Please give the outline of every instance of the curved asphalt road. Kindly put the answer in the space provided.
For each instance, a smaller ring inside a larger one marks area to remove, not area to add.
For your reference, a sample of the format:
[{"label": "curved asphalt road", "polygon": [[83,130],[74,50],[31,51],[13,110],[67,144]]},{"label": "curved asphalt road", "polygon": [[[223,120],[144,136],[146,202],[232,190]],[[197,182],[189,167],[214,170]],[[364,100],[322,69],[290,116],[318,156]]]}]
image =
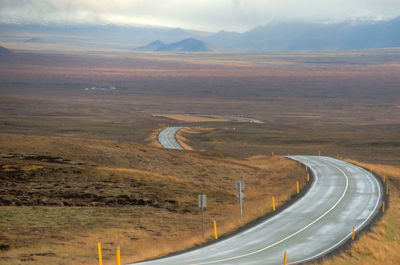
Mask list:
[{"label": "curved asphalt road", "polygon": [[245,120],[254,123],[259,124],[263,123],[262,121],[255,119],[242,116],[232,116],[214,115],[196,114],[186,114],[189,116],[207,117],[212,118],[224,118],[236,120],[238,119],[241,120]]},{"label": "curved asphalt road", "polygon": [[[162,146],[167,149],[171,149],[184,150],[184,149],[178,142],[176,138],[176,134],[184,127],[167,127],[162,130],[158,135],[158,139]],[[208,117],[214,117],[212,118],[218,117],[222,118],[239,119],[247,120],[253,123],[263,123],[262,121],[251,118],[244,117],[238,116],[229,116],[207,115],[203,115],[191,114],[191,116]]]},{"label": "curved asphalt road", "polygon": [[184,148],[177,142],[176,135],[179,130],[183,128],[184,127],[168,127],[164,129],[158,134],[158,139],[164,148],[171,149],[184,150]]},{"label": "curved asphalt road", "polygon": [[295,156],[290,158],[295,160],[299,159],[313,171],[315,178],[313,185],[302,198],[280,213],[254,227],[234,236],[205,247],[174,256],[161,259],[137,263],[145,265],[203,265],[207,264],[226,265],[244,264],[249,265],[282,264],[284,252],[287,251],[288,264],[295,264],[313,260],[323,256],[332,251],[351,238],[353,225],[358,231],[367,225],[379,211],[382,203],[382,187],[371,173],[359,167],[340,160],[327,157],[309,156]]}]

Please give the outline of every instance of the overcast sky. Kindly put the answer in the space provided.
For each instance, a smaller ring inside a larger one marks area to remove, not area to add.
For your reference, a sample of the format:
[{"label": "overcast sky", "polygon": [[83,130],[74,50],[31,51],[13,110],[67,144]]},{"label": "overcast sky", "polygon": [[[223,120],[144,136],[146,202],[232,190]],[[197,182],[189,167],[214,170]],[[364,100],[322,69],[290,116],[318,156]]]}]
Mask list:
[{"label": "overcast sky", "polygon": [[74,23],[148,25],[203,30],[215,32],[220,30],[239,31],[244,31],[260,25],[264,25],[271,21],[302,20],[325,22],[338,22],[349,19],[364,19],[383,20],[400,16],[400,0],[0,0],[0,22],[11,23]]}]

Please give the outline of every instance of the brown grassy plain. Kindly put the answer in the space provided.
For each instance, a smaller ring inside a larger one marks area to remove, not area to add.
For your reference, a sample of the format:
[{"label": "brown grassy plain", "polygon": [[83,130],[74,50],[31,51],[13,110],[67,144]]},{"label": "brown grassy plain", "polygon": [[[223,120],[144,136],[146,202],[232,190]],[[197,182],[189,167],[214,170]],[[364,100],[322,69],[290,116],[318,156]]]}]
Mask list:
[{"label": "brown grassy plain", "polygon": [[[392,187],[389,208],[384,218],[346,252],[323,262],[327,264],[397,264],[399,251],[398,172],[400,165],[400,89],[400,51],[394,49],[370,51],[269,54],[140,54],[98,55],[17,53],[0,57],[0,132],[1,154],[17,153],[17,157],[2,157],[2,176],[9,176],[2,183],[14,201],[26,202],[27,195],[12,191],[12,186],[21,187],[25,184],[34,196],[41,197],[35,203],[0,207],[1,215],[0,242],[10,242],[11,250],[0,252],[0,263],[31,264],[53,263],[68,264],[95,263],[97,241],[102,240],[107,261],[112,264],[115,247],[120,243],[124,262],[175,251],[168,242],[179,240],[179,249],[200,242],[198,212],[192,196],[211,189],[208,221],[216,218],[223,232],[228,232],[241,223],[230,222],[237,216],[234,191],[224,189],[241,176],[258,188],[252,191],[248,202],[263,206],[246,216],[253,218],[270,210],[270,196],[284,189],[299,176],[299,168],[277,158],[267,158],[273,150],[277,154],[317,154],[319,149],[325,155],[346,157],[374,164],[379,174],[384,167]],[[183,126],[191,128],[181,133],[184,143],[201,152],[176,152],[143,145],[153,144],[157,131],[166,126]],[[192,120],[180,121],[162,117],[153,117],[154,112],[172,115],[195,113],[214,115],[246,116],[262,120],[264,124],[253,124],[230,121],[216,122]],[[71,160],[74,164],[22,159],[25,155],[48,156]],[[125,189],[139,197],[146,197],[146,205],[136,205],[134,196],[124,193]],[[7,186],[11,173],[16,174],[20,182]],[[65,198],[72,192],[87,194],[84,198]],[[52,206],[61,198],[72,206]],[[44,166],[35,170],[21,170],[25,166]],[[223,206],[226,212],[219,212],[220,201],[230,201]],[[160,239],[168,230],[170,236],[164,241]],[[71,186],[66,194],[62,193],[64,186]],[[208,230],[207,238],[212,238],[212,232]],[[288,199],[288,193],[279,202]]]},{"label": "brown grassy plain", "polygon": [[[206,240],[212,240],[212,221],[217,220],[220,235],[226,234],[255,218],[272,210],[271,197],[275,196],[278,205],[282,205],[296,190],[296,180],[305,185],[304,171],[295,163],[282,158],[261,156],[242,160],[223,156],[216,153],[203,153],[172,151],[115,141],[74,139],[62,137],[27,136],[11,134],[0,134],[2,153],[0,172],[2,176],[0,198],[0,214],[2,221],[0,227],[0,242],[4,247],[9,246],[10,250],[0,251],[0,264],[96,264],[96,245],[98,240],[103,243],[106,264],[112,263],[116,246],[121,246],[123,262],[130,262],[165,254],[201,243],[199,211],[197,207],[197,194],[208,194],[208,206],[206,210]],[[234,182],[238,179],[244,179],[247,184],[244,222],[240,223]]]}]

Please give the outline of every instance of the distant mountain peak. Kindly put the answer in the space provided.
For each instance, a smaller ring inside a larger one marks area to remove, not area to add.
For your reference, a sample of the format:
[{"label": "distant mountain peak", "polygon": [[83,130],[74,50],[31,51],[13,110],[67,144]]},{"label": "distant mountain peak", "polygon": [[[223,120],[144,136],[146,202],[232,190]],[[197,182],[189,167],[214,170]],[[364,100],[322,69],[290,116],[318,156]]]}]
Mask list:
[{"label": "distant mountain peak", "polygon": [[136,48],[135,50],[144,51],[155,51],[184,52],[204,52],[211,51],[211,49],[202,41],[191,37],[180,41],[172,43],[166,44],[160,41],[154,41],[148,45]]},{"label": "distant mountain peak", "polygon": [[144,51],[154,51],[165,45],[166,44],[158,40],[156,40],[145,46],[142,46],[135,49],[135,50]]},{"label": "distant mountain peak", "polygon": [[182,42],[187,42],[191,41],[192,42],[196,42],[200,41],[192,37],[188,37],[190,38],[187,38],[181,41]]},{"label": "distant mountain peak", "polygon": [[0,54],[12,54],[13,52],[11,50],[4,47],[0,46]]},{"label": "distant mountain peak", "polygon": [[154,41],[148,45],[164,45],[164,43],[159,40],[155,40],[157,41]]}]

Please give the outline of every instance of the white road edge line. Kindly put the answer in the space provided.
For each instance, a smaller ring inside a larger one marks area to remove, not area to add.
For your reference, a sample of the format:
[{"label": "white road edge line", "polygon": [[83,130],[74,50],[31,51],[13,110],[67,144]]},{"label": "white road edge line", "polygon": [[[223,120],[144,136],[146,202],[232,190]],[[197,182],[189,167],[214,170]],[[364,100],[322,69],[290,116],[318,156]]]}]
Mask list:
[{"label": "white road edge line", "polygon": [[[323,256],[326,253],[335,248],[341,244],[348,238],[352,236],[352,232],[351,232],[347,235],[341,240],[336,244],[330,248],[323,251],[309,258],[288,263],[288,265],[300,263],[308,261],[315,259],[319,256]],[[379,193],[377,201],[374,209],[368,217],[369,218],[366,218],[362,224],[357,227],[356,227],[355,231],[359,230],[359,228],[363,227],[363,226],[370,218],[373,215],[377,208],[379,204],[379,202],[381,195],[381,190],[380,186],[375,177],[372,177],[377,185]],[[330,164],[339,170],[345,175],[346,175],[344,171],[335,165],[330,162],[323,159],[326,162]],[[359,167],[358,165],[357,168]]]},{"label": "white road edge line", "polygon": [[327,211],[315,220],[306,226],[292,234],[283,239],[263,248],[252,252],[237,256],[218,260],[210,261],[206,262],[189,264],[190,265],[202,265],[215,263],[227,261],[241,258],[256,254],[272,247],[283,242],[292,237],[300,233],[315,223],[320,220],[335,208],[336,208],[338,204],[342,201],[348,189],[348,184],[349,180],[347,174],[342,170],[331,163],[327,161],[324,161],[332,165],[340,171],[345,176],[346,180],[346,186],[344,191],[342,195],[338,201]]}]

